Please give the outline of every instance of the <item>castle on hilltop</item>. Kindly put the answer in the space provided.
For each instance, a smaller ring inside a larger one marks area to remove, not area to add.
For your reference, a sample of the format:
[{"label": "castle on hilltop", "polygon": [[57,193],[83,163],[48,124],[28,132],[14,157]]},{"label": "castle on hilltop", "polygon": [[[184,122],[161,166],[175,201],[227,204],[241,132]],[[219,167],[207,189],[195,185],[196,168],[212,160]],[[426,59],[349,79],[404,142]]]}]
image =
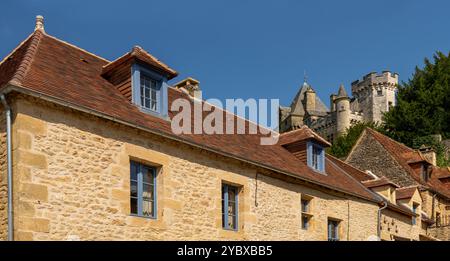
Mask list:
[{"label": "castle on hilltop", "polygon": [[381,74],[374,72],[368,74],[361,80],[354,81],[351,85],[352,97],[349,97],[343,85],[339,87],[337,94],[330,94],[330,109],[323,103],[316,93],[311,85],[307,83],[306,79],[289,107],[280,107],[279,113],[280,133],[286,132],[297,129],[304,125],[306,125],[331,142],[338,136],[345,133],[346,129],[358,122],[381,122],[383,114],[388,111],[391,107],[396,105],[396,95],[398,83],[398,74],[385,71]]}]

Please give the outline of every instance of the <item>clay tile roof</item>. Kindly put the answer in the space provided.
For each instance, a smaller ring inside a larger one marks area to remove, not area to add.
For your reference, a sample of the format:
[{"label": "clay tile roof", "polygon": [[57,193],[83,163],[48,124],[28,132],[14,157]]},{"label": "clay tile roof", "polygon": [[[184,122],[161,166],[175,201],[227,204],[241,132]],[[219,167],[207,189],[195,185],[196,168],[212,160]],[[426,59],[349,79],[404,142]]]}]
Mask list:
[{"label": "clay tile roof", "polygon": [[418,173],[417,174],[409,164],[413,162],[421,162],[423,158],[421,153],[380,133],[370,128],[366,128],[367,133],[371,135],[379,142],[404,169],[407,172],[420,184],[446,197],[446,198],[450,198],[450,192],[434,173],[442,171],[442,168],[434,167],[432,173],[431,178],[426,182],[422,180]]},{"label": "clay tile roof", "polygon": [[140,61],[166,74],[167,74],[169,80],[177,76],[178,73],[149,53],[139,46],[134,46],[131,51],[120,57],[114,61],[107,64],[103,66],[102,74],[106,74],[116,68],[120,65],[124,63],[130,63],[135,59]]},{"label": "clay tile roof", "polygon": [[316,141],[321,143],[326,146],[331,146],[331,144],[319,135],[313,131],[308,127],[304,125],[300,128],[299,129],[283,133],[280,135],[279,144],[284,145],[303,140],[313,139]]},{"label": "clay tile roof", "polygon": [[[143,112],[131,103],[107,80],[101,75],[114,63],[95,55],[75,46],[48,35],[44,32],[36,31],[0,65],[1,86],[0,91],[9,91],[20,92],[99,116],[173,140],[180,142],[224,156],[249,163],[260,167],[322,186],[375,202],[379,202],[379,198],[375,196],[358,182],[340,169],[336,168],[330,164],[326,164],[326,175],[316,173],[295,156],[279,144],[264,146],[260,144],[263,134],[247,134],[243,135],[229,134],[219,135],[195,134],[173,134],[170,121]],[[169,88],[168,93],[169,109],[172,102],[178,98],[192,99],[188,95],[174,88]],[[161,63],[156,61],[148,54],[138,49],[132,55],[155,63],[159,66],[164,67]],[[308,129],[304,135],[326,142]],[[172,118],[176,113],[169,111],[169,117]],[[245,121],[247,129],[252,123]],[[122,57],[115,61],[126,59]]]},{"label": "clay tile roof", "polygon": [[389,179],[385,177],[381,177],[381,178],[369,180],[362,181],[362,182],[366,187],[371,188],[383,186],[388,185],[398,188],[399,188],[399,186],[391,181]]},{"label": "clay tile roof", "polygon": [[412,198],[414,194],[417,189],[417,187],[416,186],[413,186],[409,187],[404,187],[396,189],[396,199],[398,200],[403,199],[407,199]]},{"label": "clay tile roof", "polygon": [[450,167],[444,168],[433,167],[433,171],[432,172],[434,176],[435,174],[438,179],[450,178]]},{"label": "clay tile roof", "polygon": [[329,155],[327,155],[328,158],[349,174],[354,178],[360,182],[374,179],[374,177],[356,168],[349,164],[348,164],[341,160],[333,156]]}]

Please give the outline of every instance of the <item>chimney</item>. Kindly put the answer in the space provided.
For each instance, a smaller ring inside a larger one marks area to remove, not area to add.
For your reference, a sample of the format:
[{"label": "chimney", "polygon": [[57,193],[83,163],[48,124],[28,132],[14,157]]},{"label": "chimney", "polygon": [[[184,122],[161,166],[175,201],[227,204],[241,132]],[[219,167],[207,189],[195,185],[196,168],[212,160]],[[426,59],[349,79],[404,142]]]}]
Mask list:
[{"label": "chimney", "polygon": [[40,15],[36,16],[35,32],[37,30],[45,31],[44,28],[44,17]]},{"label": "chimney", "polygon": [[436,154],[435,150],[431,147],[423,145],[418,149],[424,158],[434,166],[436,166]]},{"label": "chimney", "polygon": [[175,84],[175,87],[187,93],[191,96],[195,98],[201,98],[201,91],[199,85],[200,82],[197,80],[190,77],[187,78]]}]

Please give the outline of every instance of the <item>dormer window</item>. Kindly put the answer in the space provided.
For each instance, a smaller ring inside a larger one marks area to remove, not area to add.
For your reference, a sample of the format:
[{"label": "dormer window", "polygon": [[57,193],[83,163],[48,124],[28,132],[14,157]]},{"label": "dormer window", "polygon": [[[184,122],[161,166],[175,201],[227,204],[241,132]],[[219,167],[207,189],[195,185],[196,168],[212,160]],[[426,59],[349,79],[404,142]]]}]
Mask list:
[{"label": "dormer window", "polygon": [[134,46],[131,51],[103,67],[101,75],[107,80],[129,101],[138,107],[141,111],[161,118],[168,119],[168,86],[167,81],[177,76],[177,72],[172,69],[138,46]]},{"label": "dormer window", "polygon": [[311,141],[307,143],[307,162],[308,166],[315,170],[319,172],[325,172],[325,152],[324,148],[320,145]]},{"label": "dormer window", "polygon": [[167,79],[161,75],[155,72],[150,70],[143,66],[134,63],[132,74],[133,74],[132,81],[132,102],[138,106],[142,111],[158,116],[163,117],[167,117],[168,113],[167,106]]}]

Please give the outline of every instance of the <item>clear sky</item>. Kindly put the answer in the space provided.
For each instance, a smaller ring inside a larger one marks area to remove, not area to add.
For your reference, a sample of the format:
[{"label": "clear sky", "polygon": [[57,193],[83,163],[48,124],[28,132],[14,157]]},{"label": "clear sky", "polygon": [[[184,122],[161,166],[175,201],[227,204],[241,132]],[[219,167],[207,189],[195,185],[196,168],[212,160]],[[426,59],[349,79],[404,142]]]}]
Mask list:
[{"label": "clear sky", "polygon": [[41,13],[45,18],[45,28],[48,33],[111,60],[121,56],[137,43],[180,73],[176,80],[189,76],[199,79],[205,98],[279,98],[282,105],[288,105],[303,81],[303,71],[307,71],[309,81],[327,105],[330,92],[336,92],[340,83],[344,83],[348,91],[351,82],[372,71],[392,70],[399,73],[401,80],[405,81],[410,77],[416,65],[422,66],[424,57],[431,57],[436,50],[446,52],[450,51],[450,1],[389,0],[368,1],[360,0],[310,0],[306,1],[296,0],[258,1],[243,0],[139,1],[36,1],[1,0],[0,5],[0,57],[4,57],[34,29],[35,16]]}]

